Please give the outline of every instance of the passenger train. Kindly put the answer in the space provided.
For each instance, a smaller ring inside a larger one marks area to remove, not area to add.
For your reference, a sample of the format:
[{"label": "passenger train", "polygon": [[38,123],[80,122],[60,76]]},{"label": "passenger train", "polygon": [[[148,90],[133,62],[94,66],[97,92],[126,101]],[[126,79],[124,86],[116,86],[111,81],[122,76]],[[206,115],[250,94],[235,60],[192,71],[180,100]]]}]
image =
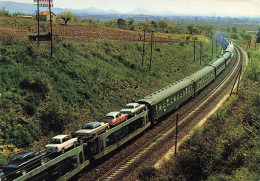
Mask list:
[{"label": "passenger train", "polygon": [[[137,101],[138,104],[142,105],[137,113],[129,115],[126,120],[119,124],[94,135],[90,138],[86,139],[83,137],[79,138],[78,145],[62,154],[57,154],[57,156],[53,158],[41,157],[42,163],[34,169],[26,173],[15,179],[15,180],[20,181],[29,180],[33,181],[40,180],[51,180],[54,170],[61,166],[64,162],[68,169],[60,169],[62,170],[59,176],[55,180],[68,180],[78,173],[92,162],[94,162],[115,150],[119,147],[135,137],[151,126],[156,124],[163,116],[176,109],[183,103],[196,95],[220,75],[230,63],[234,54],[234,45],[220,33],[216,33],[215,40],[222,46],[223,50],[222,55],[211,62],[205,67],[198,71],[189,75],[186,77],[163,88]],[[3,180],[8,180],[8,176],[5,176]]]}]

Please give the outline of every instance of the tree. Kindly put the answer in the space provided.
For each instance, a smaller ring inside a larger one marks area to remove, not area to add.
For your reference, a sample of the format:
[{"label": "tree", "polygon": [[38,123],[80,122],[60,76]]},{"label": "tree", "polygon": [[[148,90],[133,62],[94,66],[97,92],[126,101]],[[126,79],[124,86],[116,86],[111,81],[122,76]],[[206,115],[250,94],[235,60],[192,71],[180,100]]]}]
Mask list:
[{"label": "tree", "polygon": [[161,20],[160,20],[158,24],[160,29],[162,29],[164,31],[168,26],[169,25],[165,22],[167,21]]},{"label": "tree", "polygon": [[211,26],[206,26],[205,31],[206,29],[206,36],[210,37],[210,34],[213,29],[213,28],[212,24]]},{"label": "tree", "polygon": [[105,25],[108,27],[112,27],[115,28],[117,24],[117,22],[114,18],[113,20],[108,20],[106,23],[105,21]]},{"label": "tree", "polygon": [[232,31],[231,30],[230,27],[227,27],[226,30],[228,32]]},{"label": "tree", "polygon": [[134,19],[130,18],[130,20],[129,18],[127,22],[128,26],[128,29],[133,30],[135,29],[135,24],[133,23],[135,23]]},{"label": "tree", "polygon": [[119,28],[125,28],[126,22],[124,19],[120,18],[121,19],[117,19],[117,24]]},{"label": "tree", "polygon": [[0,16],[5,17],[10,17],[11,16],[9,12],[10,11],[6,11],[4,6],[0,11]]},{"label": "tree", "polygon": [[75,20],[75,16],[72,12],[68,11],[64,12],[61,12],[58,16],[58,18],[60,18],[64,20],[64,25],[67,25],[67,22],[70,21],[74,21]]},{"label": "tree", "polygon": [[187,25],[187,28],[190,34],[197,33],[201,32],[200,31],[200,29],[193,23],[191,23]]},{"label": "tree", "polygon": [[238,28],[235,26],[232,27],[232,32],[234,33],[238,33]]}]

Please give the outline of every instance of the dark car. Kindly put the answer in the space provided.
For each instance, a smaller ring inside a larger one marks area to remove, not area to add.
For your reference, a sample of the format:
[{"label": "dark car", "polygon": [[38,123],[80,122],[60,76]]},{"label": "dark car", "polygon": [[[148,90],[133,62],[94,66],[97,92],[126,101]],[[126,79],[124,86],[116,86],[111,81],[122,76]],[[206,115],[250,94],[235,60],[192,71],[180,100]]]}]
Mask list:
[{"label": "dark car", "polygon": [[84,124],[81,129],[94,129],[102,125],[101,124],[100,122],[90,122],[85,124]]},{"label": "dark car", "polygon": [[75,168],[77,163],[77,157],[75,156],[71,156],[67,158],[52,166],[49,170],[49,180],[58,180],[56,179],[63,175]]},{"label": "dark car", "polygon": [[7,179],[13,179],[25,174],[30,171],[37,167],[39,167],[42,163],[42,159],[45,155],[45,153],[24,152],[17,154],[12,157],[9,163],[3,166],[2,169]]}]

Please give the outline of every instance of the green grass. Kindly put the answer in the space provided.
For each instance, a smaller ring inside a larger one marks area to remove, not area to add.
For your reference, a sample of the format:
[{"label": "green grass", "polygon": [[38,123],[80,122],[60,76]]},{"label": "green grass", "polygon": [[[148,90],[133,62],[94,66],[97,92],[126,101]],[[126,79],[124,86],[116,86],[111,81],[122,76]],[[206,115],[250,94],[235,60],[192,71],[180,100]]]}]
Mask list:
[{"label": "green grass", "polygon": [[149,44],[146,45],[146,52],[143,66],[141,65],[142,53],[142,42],[136,42],[114,43],[108,40],[99,40],[89,44],[83,44],[71,42],[62,42],[54,46],[53,58],[49,59],[49,46],[42,44],[39,49],[28,42],[12,40],[12,43],[4,44],[0,45],[0,90],[1,94],[0,103],[0,124],[1,128],[0,139],[4,139],[5,144],[13,144],[18,147],[23,148],[28,148],[32,142],[40,140],[42,136],[49,136],[54,134],[74,132],[83,124],[90,121],[101,121],[104,115],[111,111],[120,110],[123,105],[129,102],[133,102],[156,90],[161,88],[205,66],[208,62],[212,60],[211,53],[211,45],[206,43],[204,45],[202,65],[200,65],[198,59],[193,64],[193,44],[180,44],[166,43],[162,44],[156,43],[153,47],[153,57],[151,70],[149,70],[150,52]]}]

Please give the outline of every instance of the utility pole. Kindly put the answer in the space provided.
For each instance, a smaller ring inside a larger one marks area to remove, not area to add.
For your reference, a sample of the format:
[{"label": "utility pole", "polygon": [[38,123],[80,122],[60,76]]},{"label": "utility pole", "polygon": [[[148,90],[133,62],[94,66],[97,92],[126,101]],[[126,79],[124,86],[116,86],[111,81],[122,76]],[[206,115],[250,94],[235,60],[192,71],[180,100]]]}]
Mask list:
[{"label": "utility pole", "polygon": [[200,64],[201,66],[202,56],[202,42],[200,42]]},{"label": "utility pole", "polygon": [[238,80],[237,90],[236,94],[238,94],[238,92],[240,80],[241,75],[242,71],[242,65],[241,65],[239,73]]},{"label": "utility pole", "polygon": [[177,138],[178,132],[178,113],[176,116],[176,128],[175,141],[175,148],[174,153],[176,156],[177,148],[177,140],[178,136]]},{"label": "utility pole", "polygon": [[[145,23],[144,29],[144,33],[143,46],[142,60],[142,67],[143,65],[144,60],[145,48],[145,33],[146,29],[146,25]],[[146,19],[146,24],[147,22],[147,17]]]},{"label": "utility pole", "polygon": [[152,51],[153,37],[153,31],[151,31],[151,50],[150,59],[150,63],[149,70],[151,70],[152,58]]},{"label": "utility pole", "polygon": [[143,65],[144,58],[145,48],[145,28],[144,30],[144,34],[143,43],[143,47],[142,60],[142,67]]},{"label": "utility pole", "polygon": [[212,58],[213,56],[214,44],[214,39],[212,37]]},{"label": "utility pole", "polygon": [[51,49],[50,56],[52,59],[53,47],[53,39],[52,36],[53,38],[52,33],[52,20],[51,16],[52,18],[51,5],[51,0],[49,0],[49,6],[50,20],[51,34]]},{"label": "utility pole", "polygon": [[[224,35],[223,33],[222,40],[222,45],[223,45],[224,41]],[[224,46],[222,46],[221,47],[222,53],[224,50]]]},{"label": "utility pole", "polygon": [[247,48],[248,48],[252,45],[251,44],[252,37],[251,37],[248,42],[248,44]]},{"label": "utility pole", "polygon": [[216,41],[216,59],[217,57],[217,39]]},{"label": "utility pole", "polygon": [[194,39],[194,63],[195,61],[196,55],[195,57],[196,49],[195,51],[196,46],[195,43],[196,43]]},{"label": "utility pole", "polygon": [[40,27],[39,22],[39,0],[37,0],[37,20],[38,28],[37,41],[37,45],[39,49],[39,25]]},{"label": "utility pole", "polygon": [[233,92],[233,90],[238,79],[237,93],[238,92],[239,82],[242,70],[242,64],[240,68],[240,69],[237,75],[234,83],[231,90],[230,95],[231,96]]}]

